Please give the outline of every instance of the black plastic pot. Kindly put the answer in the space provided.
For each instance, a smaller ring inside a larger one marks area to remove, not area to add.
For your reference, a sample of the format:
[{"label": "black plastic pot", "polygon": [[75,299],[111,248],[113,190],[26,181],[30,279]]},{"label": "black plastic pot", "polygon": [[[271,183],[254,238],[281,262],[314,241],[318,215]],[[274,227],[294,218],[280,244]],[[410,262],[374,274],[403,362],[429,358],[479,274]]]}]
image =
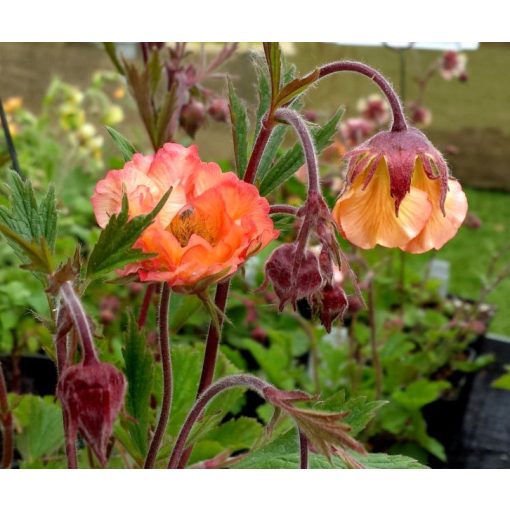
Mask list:
[{"label": "black plastic pot", "polygon": [[465,376],[459,386],[455,398],[449,400],[444,398],[437,401],[424,408],[424,415],[427,421],[429,434],[438,439],[445,447],[448,462],[433,461],[431,467],[440,468],[510,468],[510,391],[491,388],[492,382],[504,373],[504,366],[510,363],[510,340],[487,335],[479,339],[473,346],[478,354],[494,354],[495,362],[476,373]]},{"label": "black plastic pot", "polygon": [[0,359],[6,380],[8,391],[24,394],[29,393],[42,396],[55,394],[57,379],[57,372],[54,362],[46,355],[33,355],[21,356],[14,361],[10,355],[0,355]]}]

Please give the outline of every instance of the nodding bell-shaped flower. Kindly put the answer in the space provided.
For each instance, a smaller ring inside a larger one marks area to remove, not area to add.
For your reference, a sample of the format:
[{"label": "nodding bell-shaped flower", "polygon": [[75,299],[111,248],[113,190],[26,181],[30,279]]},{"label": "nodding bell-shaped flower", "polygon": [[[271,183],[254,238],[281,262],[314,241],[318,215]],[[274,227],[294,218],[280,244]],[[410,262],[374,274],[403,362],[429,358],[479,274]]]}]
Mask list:
[{"label": "nodding bell-shaped flower", "polygon": [[107,445],[112,432],[113,424],[123,405],[126,386],[124,375],[112,365],[93,360],[88,362],[70,366],[64,370],[59,380],[58,389],[58,395],[62,402],[69,429],[70,438],[75,441],[79,431],[104,467],[107,461]]},{"label": "nodding bell-shaped flower", "polygon": [[421,253],[441,247],[456,234],[467,213],[467,199],[458,181],[449,176],[449,170],[443,157],[422,132],[414,127],[402,131],[380,132],[346,155],[349,161],[346,185],[333,210],[333,216],[341,234],[353,244],[364,249],[369,249],[379,245],[390,248],[397,248],[412,253]]}]

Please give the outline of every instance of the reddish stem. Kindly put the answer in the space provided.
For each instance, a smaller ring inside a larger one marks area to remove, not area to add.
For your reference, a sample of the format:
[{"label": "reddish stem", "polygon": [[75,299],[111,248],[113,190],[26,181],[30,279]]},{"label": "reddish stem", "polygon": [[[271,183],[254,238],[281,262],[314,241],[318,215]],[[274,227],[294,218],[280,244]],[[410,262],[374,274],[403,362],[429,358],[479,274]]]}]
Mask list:
[{"label": "reddish stem", "polygon": [[270,207],[269,214],[283,214],[296,215],[299,209],[295,207],[290,205],[282,204],[278,204],[276,205],[271,205]]},{"label": "reddish stem", "polygon": [[289,108],[281,108],[275,111],[275,119],[290,124],[294,128],[300,140],[303,150],[305,158],[305,162],[308,170],[308,193],[317,192],[320,190],[319,183],[319,174],[316,154],[311,134],[305,121],[296,111]]},{"label": "reddish stem", "polygon": [[182,457],[186,442],[193,426],[211,400],[220,393],[228,389],[241,386],[250,388],[263,396],[263,390],[271,385],[254,376],[241,374],[226,377],[217,381],[202,392],[189,413],[179,433],[168,464],[169,469],[181,468],[184,467],[181,458]]},{"label": "reddish stem", "polygon": [[164,434],[166,430],[170,414],[173,388],[173,381],[171,357],[169,343],[170,341],[169,336],[168,313],[170,298],[170,288],[168,283],[164,283],[161,290],[160,303],[158,314],[159,334],[159,341],[163,373],[163,393],[161,409],[158,423],[151,442],[145,463],[144,468],[149,469],[154,467],[157,456]]},{"label": "reddish stem", "polygon": [[143,328],[146,322],[148,312],[152,299],[157,284],[151,283],[146,287],[144,296],[140,310],[137,323],[139,329]]},{"label": "reddish stem", "polygon": [[308,440],[305,434],[300,430],[299,431],[300,453],[300,468],[303,469],[308,469]]},{"label": "reddish stem", "polygon": [[386,79],[381,73],[369,66],[356,61],[338,61],[322,66],[319,70],[319,79],[334,73],[346,71],[355,72],[368,77],[377,84],[388,100],[393,114],[393,118],[392,131],[403,131],[407,129],[407,125],[403,111],[403,108],[400,99],[392,87]]},{"label": "reddish stem", "polygon": [[8,401],[8,393],[1,361],[0,364],[0,421],[3,431],[3,443],[1,465],[3,469],[7,469],[11,467],[14,449],[14,437],[12,415]]},{"label": "reddish stem", "polygon": [[[221,329],[219,332],[211,320],[209,327],[204,356],[202,371],[197,394],[197,398],[201,395],[204,390],[209,387],[213,380],[219,344],[221,337]],[[225,309],[229,291],[230,284],[230,280],[217,285],[215,297],[215,306],[223,313]],[[192,452],[191,446],[182,455],[179,467],[184,468]],[[219,320],[220,329],[223,323],[223,317],[220,313]]]},{"label": "reddish stem", "polygon": [[254,145],[253,150],[244,175],[244,181],[252,184],[255,180],[259,164],[272,131],[274,124],[268,121],[267,116],[263,116],[261,123],[261,127]]}]

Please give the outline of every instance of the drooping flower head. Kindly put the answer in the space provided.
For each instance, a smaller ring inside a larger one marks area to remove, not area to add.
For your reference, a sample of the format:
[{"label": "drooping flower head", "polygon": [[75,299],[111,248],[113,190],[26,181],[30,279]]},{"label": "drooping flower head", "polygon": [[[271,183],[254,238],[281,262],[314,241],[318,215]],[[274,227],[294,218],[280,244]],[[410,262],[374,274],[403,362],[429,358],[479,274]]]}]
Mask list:
[{"label": "drooping flower head", "polygon": [[120,170],[111,170],[105,178],[97,183],[92,200],[94,211],[99,225],[104,228],[107,224],[111,215],[120,211],[123,193],[127,194],[130,217],[148,213],[153,209],[168,189],[172,188],[171,195],[151,226],[144,232],[134,245],[147,253],[155,253],[156,257],[126,267],[124,274],[137,273],[141,281],[156,281],[167,282],[174,290],[182,292],[196,292],[234,273],[247,258],[263,248],[278,235],[269,216],[269,205],[266,199],[260,196],[256,187],[242,181],[232,172],[223,173],[217,164],[201,162],[195,145],[187,148],[178,144],[168,143],[154,155],[145,156],[138,154]]},{"label": "drooping flower head", "polygon": [[404,130],[379,133],[348,154],[349,163],[346,186],[334,208],[333,215],[341,234],[352,243],[365,249],[379,245],[391,248],[396,247],[412,253],[422,253],[433,248],[438,249],[454,236],[466,216],[467,210],[467,200],[458,181],[450,177],[447,165],[442,156],[421,131],[414,128]]}]

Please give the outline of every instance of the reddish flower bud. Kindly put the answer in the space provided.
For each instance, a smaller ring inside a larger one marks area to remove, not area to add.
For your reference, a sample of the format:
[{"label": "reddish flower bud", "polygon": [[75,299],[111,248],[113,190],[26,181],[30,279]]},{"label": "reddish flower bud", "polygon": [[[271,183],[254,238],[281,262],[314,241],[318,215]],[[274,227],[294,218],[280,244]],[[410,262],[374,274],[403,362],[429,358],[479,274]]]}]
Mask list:
[{"label": "reddish flower bud", "polygon": [[266,263],[265,270],[267,278],[271,281],[275,292],[280,300],[279,306],[280,312],[289,300],[295,308],[297,299],[309,298],[322,287],[323,281],[319,265],[319,261],[316,255],[310,251],[306,250],[302,255],[301,261],[297,273],[294,272],[297,245],[288,243],[280,246],[273,252]]},{"label": "reddish flower bud", "polygon": [[317,123],[319,119],[319,117],[316,111],[311,110],[307,110],[302,112],[302,115],[305,120],[312,123]]},{"label": "reddish flower bud", "polygon": [[464,226],[471,229],[477,229],[481,227],[482,223],[479,217],[473,213],[472,212],[468,212],[465,219],[463,223],[463,227]]},{"label": "reddish flower bud", "polygon": [[227,122],[230,116],[228,103],[225,99],[221,98],[216,98],[211,101],[208,109],[208,113],[215,121],[220,122]]},{"label": "reddish flower bud", "polygon": [[198,130],[203,124],[205,121],[205,116],[206,112],[205,107],[202,102],[192,99],[181,109],[180,120],[180,125],[189,136],[193,138]]},{"label": "reddish flower bud", "polygon": [[342,319],[345,312],[348,306],[348,300],[343,288],[339,285],[334,285],[327,284],[314,298],[314,306],[323,325],[328,333],[331,331],[332,323],[338,318]]},{"label": "reddish flower bud", "polygon": [[453,77],[460,78],[461,75],[465,73],[465,69],[467,61],[467,58],[465,54],[454,51],[448,51],[443,54],[440,64],[440,71],[443,78],[450,81]]},{"label": "reddish flower bud", "polygon": [[362,310],[365,306],[363,301],[359,296],[355,295],[351,295],[347,297],[348,305],[348,310],[350,314],[354,314]]},{"label": "reddish flower bud", "polygon": [[410,117],[413,125],[420,127],[425,127],[431,124],[432,120],[432,114],[430,110],[422,106],[414,104],[411,104],[409,110],[410,108]]},{"label": "reddish flower bud", "polygon": [[78,432],[82,435],[103,466],[107,463],[106,452],[107,444],[112,432],[113,424],[123,405],[126,386],[126,382],[123,374],[113,366],[106,363],[94,362],[86,365],[82,363],[68,367],[61,375],[58,385],[58,395],[62,402],[69,426],[70,437],[75,440]]},{"label": "reddish flower bud", "polygon": [[374,124],[370,121],[363,118],[351,118],[346,121],[341,123],[340,130],[342,136],[346,144],[350,147],[354,147],[364,141],[374,130]]}]

